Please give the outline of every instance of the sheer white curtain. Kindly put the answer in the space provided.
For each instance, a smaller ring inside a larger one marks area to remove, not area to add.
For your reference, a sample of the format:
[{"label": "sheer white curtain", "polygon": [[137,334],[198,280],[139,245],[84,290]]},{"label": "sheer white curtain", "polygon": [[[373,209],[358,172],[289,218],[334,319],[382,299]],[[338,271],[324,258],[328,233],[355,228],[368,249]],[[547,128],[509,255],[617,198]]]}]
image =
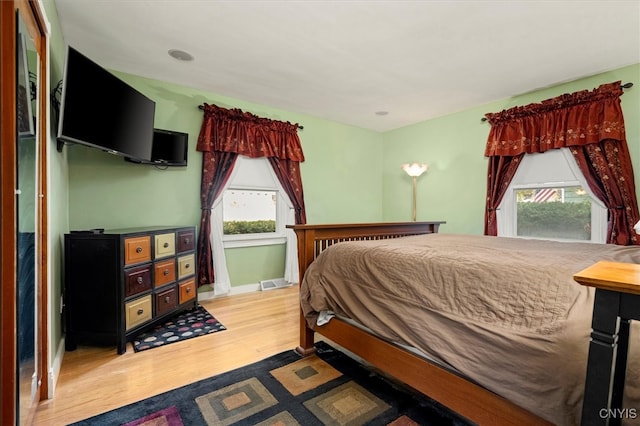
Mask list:
[{"label": "sheer white curtain", "polygon": [[214,295],[228,294],[231,286],[225,255],[223,237],[223,225],[222,206],[223,194],[231,184],[239,169],[238,166],[243,156],[238,156],[230,177],[220,193],[219,197],[215,199],[211,209],[211,219],[210,217],[211,226],[210,241],[212,253],[214,272]]},{"label": "sheer white curtain", "polygon": [[[297,238],[294,231],[285,227],[284,232],[286,239],[285,267],[284,272],[284,279],[289,283],[299,283],[298,257],[297,250]],[[295,210],[292,203],[284,190],[281,186],[274,172],[271,169],[271,171],[278,186],[279,196],[281,207],[280,207],[279,217],[285,218],[285,225],[291,225],[295,224]]]},{"label": "sheer white curtain", "polygon": [[[257,179],[261,188],[272,188],[278,191],[277,216],[280,220],[284,221],[283,225],[295,224],[295,211],[292,203],[280,183],[267,158],[250,158],[239,154],[231,175],[221,193],[223,194],[229,187],[240,182],[244,185]],[[215,281],[214,286],[214,295],[228,294],[231,286],[225,255],[223,237],[222,195],[214,201],[211,211],[211,231],[210,240],[213,254],[214,274]],[[286,248],[284,278],[288,283],[299,283],[299,278],[296,235],[293,231],[284,227],[282,231],[286,239]]]}]

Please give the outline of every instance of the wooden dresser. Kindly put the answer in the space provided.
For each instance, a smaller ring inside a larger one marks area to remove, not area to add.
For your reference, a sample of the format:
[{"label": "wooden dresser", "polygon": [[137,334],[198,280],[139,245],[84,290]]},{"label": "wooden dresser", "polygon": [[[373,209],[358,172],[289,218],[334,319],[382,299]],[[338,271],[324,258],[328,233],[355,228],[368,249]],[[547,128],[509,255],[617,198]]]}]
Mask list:
[{"label": "wooden dresser", "polygon": [[65,258],[63,306],[66,329],[65,350],[74,350],[79,342],[100,345],[116,345],[118,354],[126,352],[126,343],[134,338],[141,332],[184,310],[194,308],[197,303],[195,235],[195,227],[157,227],[110,230],[73,231],[65,236]]}]

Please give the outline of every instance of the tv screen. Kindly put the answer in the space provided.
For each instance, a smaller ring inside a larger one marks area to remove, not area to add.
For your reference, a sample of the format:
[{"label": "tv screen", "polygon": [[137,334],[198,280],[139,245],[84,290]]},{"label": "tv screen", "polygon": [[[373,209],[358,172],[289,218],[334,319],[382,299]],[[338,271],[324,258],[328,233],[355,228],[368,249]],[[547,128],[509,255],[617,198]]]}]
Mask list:
[{"label": "tv screen", "polygon": [[112,153],[142,160],[151,160],[155,107],[156,103],[70,46],[67,52],[62,90],[61,107],[58,129],[58,140],[67,143],[76,143],[93,147]]},{"label": "tv screen", "polygon": [[146,164],[151,164],[161,166],[187,166],[188,138],[188,134],[176,131],[160,129],[154,129],[153,138],[151,160],[147,161],[131,158],[127,158],[128,161]]}]

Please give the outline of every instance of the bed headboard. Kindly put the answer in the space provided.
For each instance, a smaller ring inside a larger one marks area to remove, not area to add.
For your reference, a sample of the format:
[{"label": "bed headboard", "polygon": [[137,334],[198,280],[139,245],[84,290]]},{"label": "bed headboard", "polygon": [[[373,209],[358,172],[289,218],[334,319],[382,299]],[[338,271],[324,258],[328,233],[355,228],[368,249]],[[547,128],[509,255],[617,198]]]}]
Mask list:
[{"label": "bed headboard", "polygon": [[294,230],[297,236],[297,242],[300,279],[304,276],[307,268],[324,249],[338,242],[362,240],[376,240],[423,234],[437,233],[440,225],[446,223],[445,221],[432,221],[428,222],[398,222],[376,223],[330,224],[308,225],[287,225],[287,228]]}]

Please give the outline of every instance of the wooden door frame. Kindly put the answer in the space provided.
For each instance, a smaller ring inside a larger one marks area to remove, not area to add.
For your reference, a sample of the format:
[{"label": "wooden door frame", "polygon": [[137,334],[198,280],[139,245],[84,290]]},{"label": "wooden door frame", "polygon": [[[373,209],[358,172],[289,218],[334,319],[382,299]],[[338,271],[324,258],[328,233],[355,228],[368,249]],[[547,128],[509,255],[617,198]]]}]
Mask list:
[{"label": "wooden door frame", "polygon": [[[16,304],[17,290],[17,209],[16,191],[17,185],[16,150],[16,72],[15,55],[11,56],[4,54],[0,67],[0,205],[0,232],[2,236],[0,246],[0,327],[2,331],[0,341],[0,424],[14,425],[18,421],[17,398],[17,308]],[[47,160],[48,150],[48,74],[47,28],[45,15],[40,3],[35,0],[0,1],[0,52],[16,52],[16,11],[20,12],[40,57],[38,97],[40,116],[38,124],[38,170],[37,191],[38,195],[35,244],[36,248],[35,256],[37,268],[35,281],[38,310],[35,326],[39,337],[35,357],[38,373],[39,391],[36,396],[37,401],[47,398],[48,391],[47,373],[48,369],[48,198],[47,192],[48,172]],[[34,414],[36,402],[31,413],[25,413],[28,418]]]}]

